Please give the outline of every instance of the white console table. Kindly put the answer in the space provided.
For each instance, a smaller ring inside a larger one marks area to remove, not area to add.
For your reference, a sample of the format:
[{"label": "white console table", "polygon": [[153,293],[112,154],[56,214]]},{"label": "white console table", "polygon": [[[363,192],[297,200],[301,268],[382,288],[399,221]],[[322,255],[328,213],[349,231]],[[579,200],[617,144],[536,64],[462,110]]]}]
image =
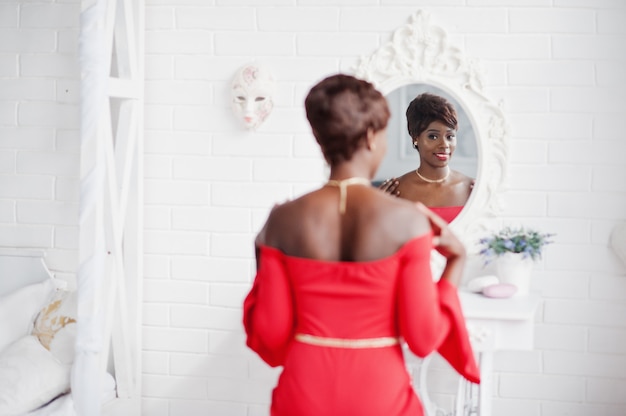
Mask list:
[{"label": "white console table", "polygon": [[[475,352],[478,356],[478,362],[481,374],[481,385],[475,385],[462,378],[459,385],[454,416],[491,416],[492,377],[493,352],[498,351],[532,350],[533,346],[534,328],[534,317],[541,298],[536,294],[520,295],[504,299],[498,299],[488,298],[483,295],[460,291],[459,293],[471,341]],[[432,357],[426,357],[422,363],[419,373],[420,381],[418,388],[427,416],[435,416],[435,408],[428,395],[427,386],[427,375],[428,365]]]}]

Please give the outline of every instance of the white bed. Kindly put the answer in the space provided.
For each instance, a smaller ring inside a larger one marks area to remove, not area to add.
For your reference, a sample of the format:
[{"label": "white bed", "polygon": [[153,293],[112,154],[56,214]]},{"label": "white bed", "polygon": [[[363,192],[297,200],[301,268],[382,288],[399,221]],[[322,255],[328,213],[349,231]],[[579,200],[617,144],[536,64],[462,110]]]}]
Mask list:
[{"label": "white bed", "polygon": [[[22,415],[35,416],[68,416],[75,415],[71,383],[77,326],[76,301],[76,292],[66,290],[66,282],[54,278],[46,266],[43,251],[22,249],[0,249],[0,414],[4,416]],[[104,409],[113,409],[117,400],[115,380],[108,372],[102,370],[100,403]],[[94,374],[79,374],[75,382],[84,377],[94,378]],[[123,414],[112,410],[109,414]]]}]

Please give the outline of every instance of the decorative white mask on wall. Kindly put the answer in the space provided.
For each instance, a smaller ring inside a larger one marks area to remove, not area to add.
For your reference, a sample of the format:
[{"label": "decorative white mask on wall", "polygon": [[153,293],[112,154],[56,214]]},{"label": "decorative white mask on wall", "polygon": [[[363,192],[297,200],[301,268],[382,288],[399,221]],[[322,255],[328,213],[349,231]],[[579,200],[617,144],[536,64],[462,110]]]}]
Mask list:
[{"label": "decorative white mask on wall", "polygon": [[246,128],[250,130],[255,130],[264,122],[271,112],[273,107],[274,80],[268,68],[254,63],[250,63],[239,69],[235,75],[232,84],[232,107],[234,112],[243,122]]}]

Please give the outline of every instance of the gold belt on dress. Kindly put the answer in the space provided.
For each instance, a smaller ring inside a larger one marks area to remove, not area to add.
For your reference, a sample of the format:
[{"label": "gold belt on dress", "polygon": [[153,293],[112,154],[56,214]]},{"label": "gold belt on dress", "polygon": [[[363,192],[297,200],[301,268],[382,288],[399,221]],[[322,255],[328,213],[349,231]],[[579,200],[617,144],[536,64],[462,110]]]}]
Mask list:
[{"label": "gold belt on dress", "polygon": [[383,337],[373,338],[353,339],[339,338],[323,337],[300,333],[296,333],[294,339],[300,342],[312,345],[328,347],[357,349],[372,348],[378,348],[387,347],[399,344],[399,339],[396,337]]}]

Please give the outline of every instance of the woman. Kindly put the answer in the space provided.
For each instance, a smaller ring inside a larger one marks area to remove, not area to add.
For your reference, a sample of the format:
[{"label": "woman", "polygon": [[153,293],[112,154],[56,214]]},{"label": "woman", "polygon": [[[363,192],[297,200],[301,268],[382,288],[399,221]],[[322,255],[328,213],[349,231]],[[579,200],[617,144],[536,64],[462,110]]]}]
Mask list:
[{"label": "woman", "polygon": [[380,188],[399,197],[424,204],[447,221],[451,222],[460,212],[468,200],[474,184],[474,179],[450,168],[449,163],[457,144],[456,132],[457,128],[457,114],[453,105],[443,97],[428,93],[424,93],[417,96],[409,105],[406,112],[408,130],[411,138],[413,147],[418,151],[420,158],[420,165],[416,170],[412,170],[397,178],[388,179],[381,184]]},{"label": "woman", "polygon": [[[314,135],[330,167],[330,180],[320,188],[292,201],[274,207],[256,239],[257,273],[253,286],[244,303],[244,321],[248,346],[270,365],[284,367],[272,396],[271,415],[359,415],[423,415],[421,403],[413,391],[403,358],[400,339],[416,354],[423,357],[437,349],[467,380],[479,383],[479,374],[468,339],[456,289],[465,263],[465,249],[443,221],[424,207],[387,194],[369,185],[386,151],[386,130],[389,114],[386,100],[370,83],[342,74],[326,78],[311,89],[305,101],[306,113]],[[433,245],[447,258],[447,264],[439,283],[433,282],[429,259]]]}]

